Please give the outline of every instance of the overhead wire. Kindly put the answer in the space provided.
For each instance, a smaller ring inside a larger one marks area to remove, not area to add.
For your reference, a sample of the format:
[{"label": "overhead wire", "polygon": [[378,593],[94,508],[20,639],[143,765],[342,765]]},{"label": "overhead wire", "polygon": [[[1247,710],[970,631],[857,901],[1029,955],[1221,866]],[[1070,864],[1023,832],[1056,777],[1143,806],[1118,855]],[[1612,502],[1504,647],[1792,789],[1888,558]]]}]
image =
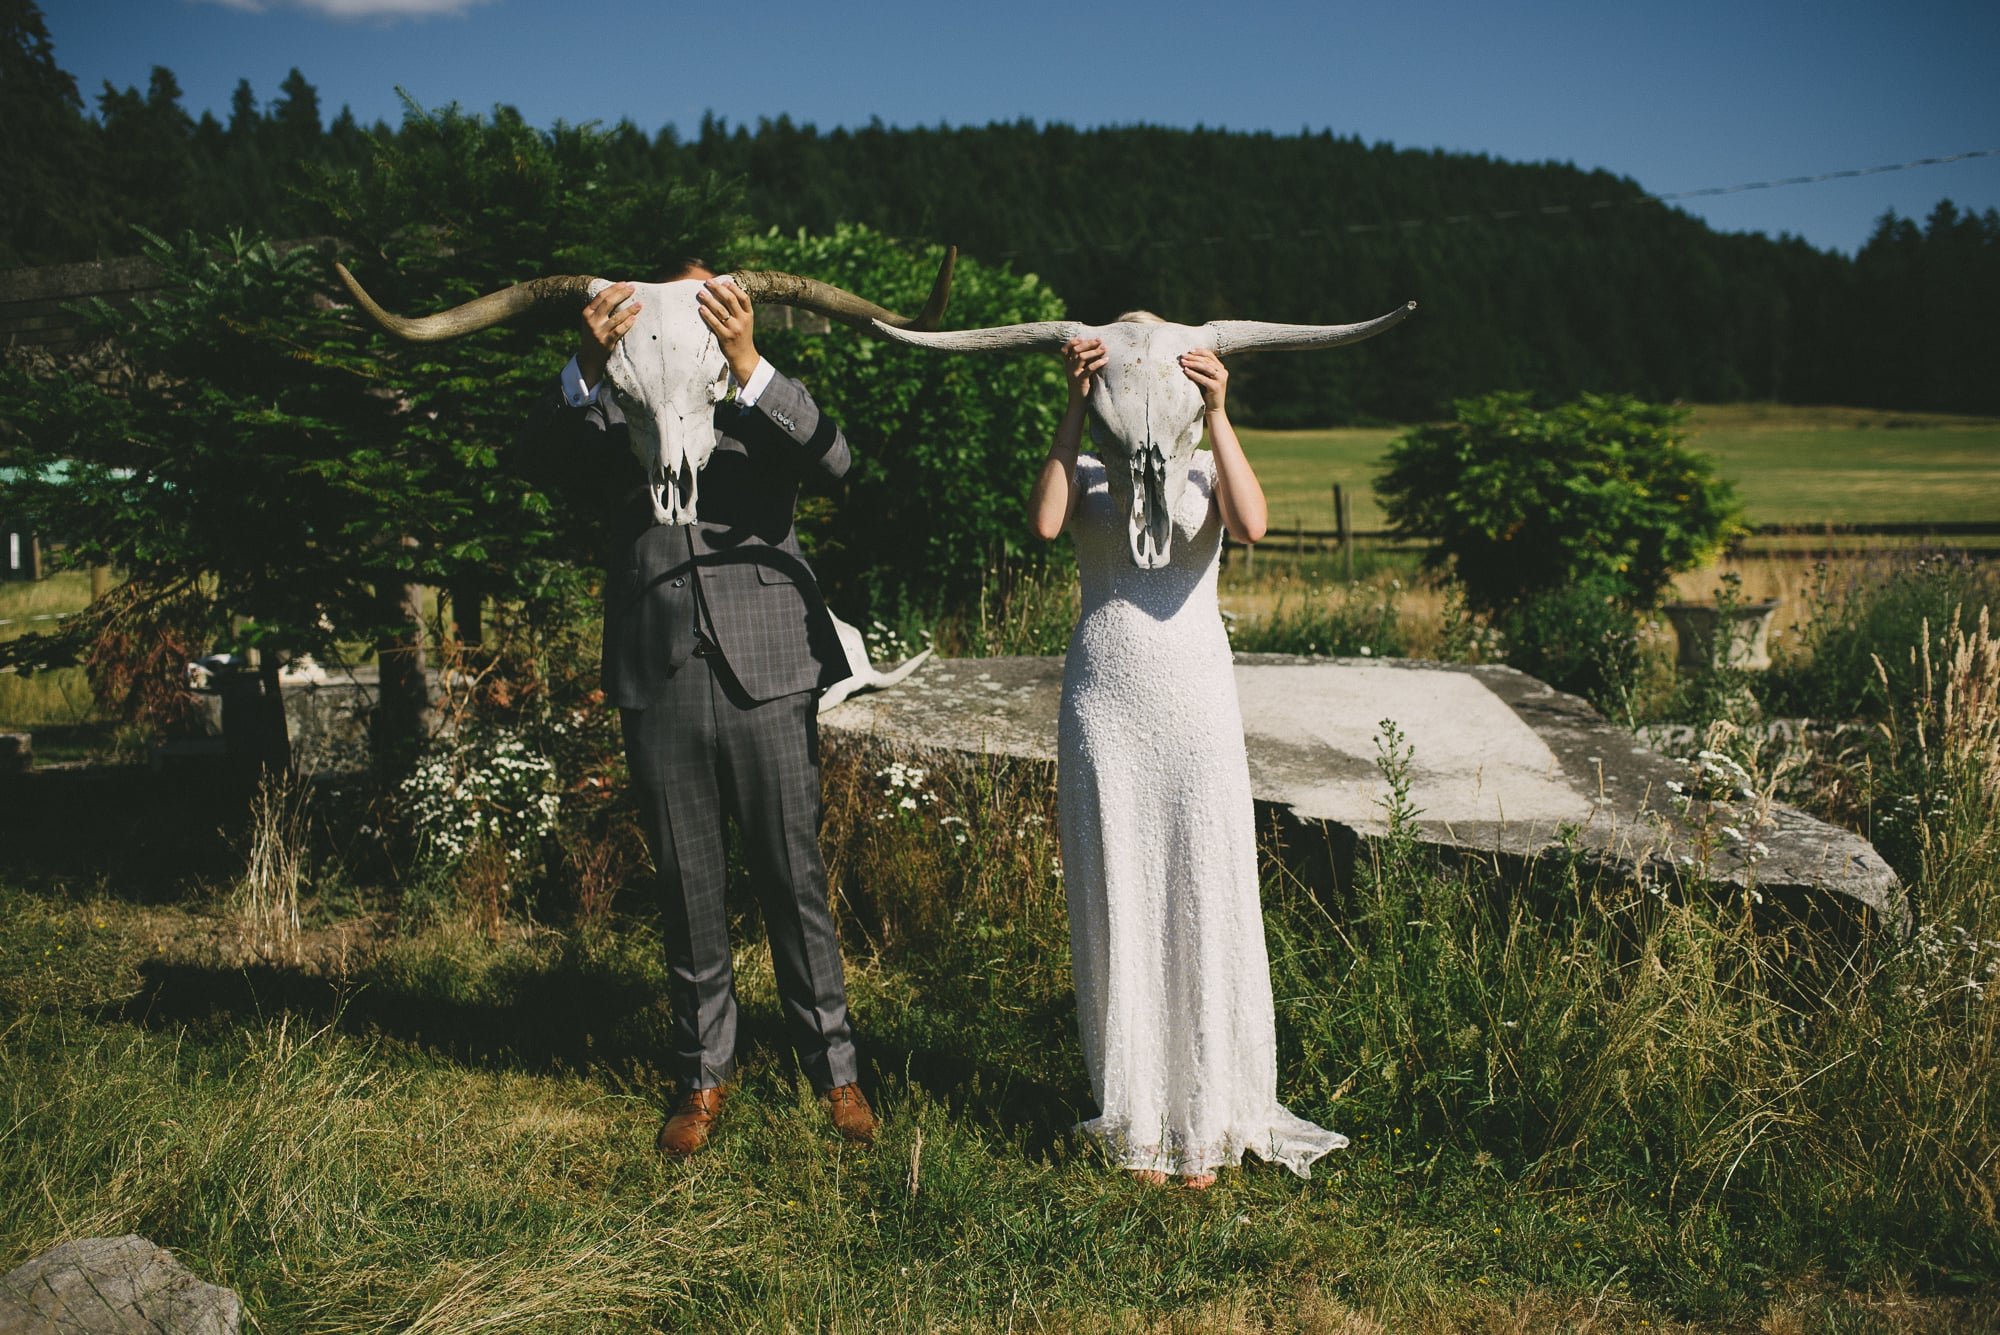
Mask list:
[{"label": "overhead wire", "polygon": [[[1871,176],[1982,158],[2000,157],[2000,146],[1916,159],[1905,162],[1670,192],[1653,192],[1617,199],[1602,199],[1581,203],[1559,203],[1469,212],[1435,217],[1302,228],[1291,234],[1301,239],[1344,233],[1350,235],[1540,216],[1556,216],[1719,196]],[[1186,243],[1180,238],[1156,237],[1130,242],[1108,241],[1041,247],[1038,254],[1066,254],[1084,250],[1115,251]],[[1238,237],[1204,236],[1193,239],[1195,243],[1208,246],[1280,239],[1278,232],[1266,231]],[[997,251],[995,258],[1019,258],[1020,251]]]}]

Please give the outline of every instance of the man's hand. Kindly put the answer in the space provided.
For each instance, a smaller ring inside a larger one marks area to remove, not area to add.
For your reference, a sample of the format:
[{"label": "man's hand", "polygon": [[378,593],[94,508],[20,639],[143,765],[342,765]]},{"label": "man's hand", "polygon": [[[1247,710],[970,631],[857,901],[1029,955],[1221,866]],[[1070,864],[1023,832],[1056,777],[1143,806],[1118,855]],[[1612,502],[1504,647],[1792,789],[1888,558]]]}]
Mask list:
[{"label": "man's hand", "polygon": [[760,356],[754,346],[754,317],[751,300],[746,292],[725,276],[708,279],[696,293],[700,317],[714,335],[738,386],[747,384],[759,364]]},{"label": "man's hand", "polygon": [[629,301],[636,289],[631,283],[614,283],[597,294],[583,307],[577,359],[579,370],[586,385],[593,388],[602,383],[610,355],[624,335],[629,331],[643,307],[638,301]]}]

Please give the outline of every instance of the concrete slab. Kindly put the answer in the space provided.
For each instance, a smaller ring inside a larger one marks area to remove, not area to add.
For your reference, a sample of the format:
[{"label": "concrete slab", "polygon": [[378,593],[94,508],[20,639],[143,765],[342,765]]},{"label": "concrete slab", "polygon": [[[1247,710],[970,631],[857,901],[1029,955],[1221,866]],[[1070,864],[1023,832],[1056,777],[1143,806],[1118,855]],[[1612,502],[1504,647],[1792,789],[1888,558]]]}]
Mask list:
[{"label": "concrete slab", "polygon": [[[1740,809],[1690,821],[1678,811],[1672,784],[1686,779],[1684,768],[1603,719],[1586,703],[1511,668],[1390,660],[1237,655],[1236,672],[1253,787],[1262,814],[1303,839],[1349,852],[1388,833],[1387,786],[1376,763],[1383,721],[1393,721],[1409,745],[1410,794],[1418,839],[1456,853],[1526,859],[1566,846],[1642,880],[1664,880],[1705,864],[1708,878],[1780,900],[1803,899],[1865,914],[1900,932],[1909,926],[1909,909],[1896,875],[1864,839],[1789,808],[1775,807],[1753,829]],[[1053,762],[1062,659],[1054,657],[934,660],[896,689],[851,698],[821,715],[821,728],[832,735],[874,740],[899,749],[999,755]]]}]

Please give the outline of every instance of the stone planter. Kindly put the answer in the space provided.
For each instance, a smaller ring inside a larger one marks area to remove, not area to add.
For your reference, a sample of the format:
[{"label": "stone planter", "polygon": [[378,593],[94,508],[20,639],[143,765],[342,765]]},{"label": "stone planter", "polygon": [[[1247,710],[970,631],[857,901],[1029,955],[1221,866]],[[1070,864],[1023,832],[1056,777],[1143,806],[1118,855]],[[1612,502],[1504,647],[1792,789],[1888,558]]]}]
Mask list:
[{"label": "stone planter", "polygon": [[1782,600],[1774,599],[1762,602],[1736,604],[1725,608],[1713,603],[1671,603],[1662,608],[1676,634],[1678,645],[1677,663],[1681,668],[1704,671],[1720,667],[1760,671],[1771,667],[1768,642],[1771,621]]}]

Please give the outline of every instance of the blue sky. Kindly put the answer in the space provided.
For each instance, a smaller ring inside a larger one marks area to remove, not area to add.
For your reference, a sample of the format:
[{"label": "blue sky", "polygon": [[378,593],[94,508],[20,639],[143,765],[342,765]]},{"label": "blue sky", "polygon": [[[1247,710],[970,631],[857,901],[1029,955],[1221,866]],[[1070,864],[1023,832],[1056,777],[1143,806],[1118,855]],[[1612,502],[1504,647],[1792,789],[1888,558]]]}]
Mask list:
[{"label": "blue sky", "polygon": [[[691,132],[707,110],[738,124],[784,113],[817,126],[967,124],[1024,118],[1088,126],[1142,122],[1288,132],[1323,128],[1377,142],[1605,168],[1664,193],[1885,165],[2000,146],[2000,3],[1880,3],[1677,0],[1673,4],[1410,0],[1393,4],[1152,1],[1148,3],[748,3],[700,9],[663,0],[597,0],[586,6],[531,0],[41,0],[58,59],[92,103],[104,83],[143,86],[154,64],[174,70],[191,112],[226,110],[239,78],[268,100],[294,65],[318,88],[328,116],[344,104],[365,121],[400,119],[399,85],[424,105],[517,106],[532,123],[632,120],[650,132],[669,122]],[[1722,230],[1786,231],[1852,253],[1886,208],[1921,219],[1940,197],[1974,209],[2000,208],[2000,156],[1872,176],[1688,200],[1680,204]]]}]

